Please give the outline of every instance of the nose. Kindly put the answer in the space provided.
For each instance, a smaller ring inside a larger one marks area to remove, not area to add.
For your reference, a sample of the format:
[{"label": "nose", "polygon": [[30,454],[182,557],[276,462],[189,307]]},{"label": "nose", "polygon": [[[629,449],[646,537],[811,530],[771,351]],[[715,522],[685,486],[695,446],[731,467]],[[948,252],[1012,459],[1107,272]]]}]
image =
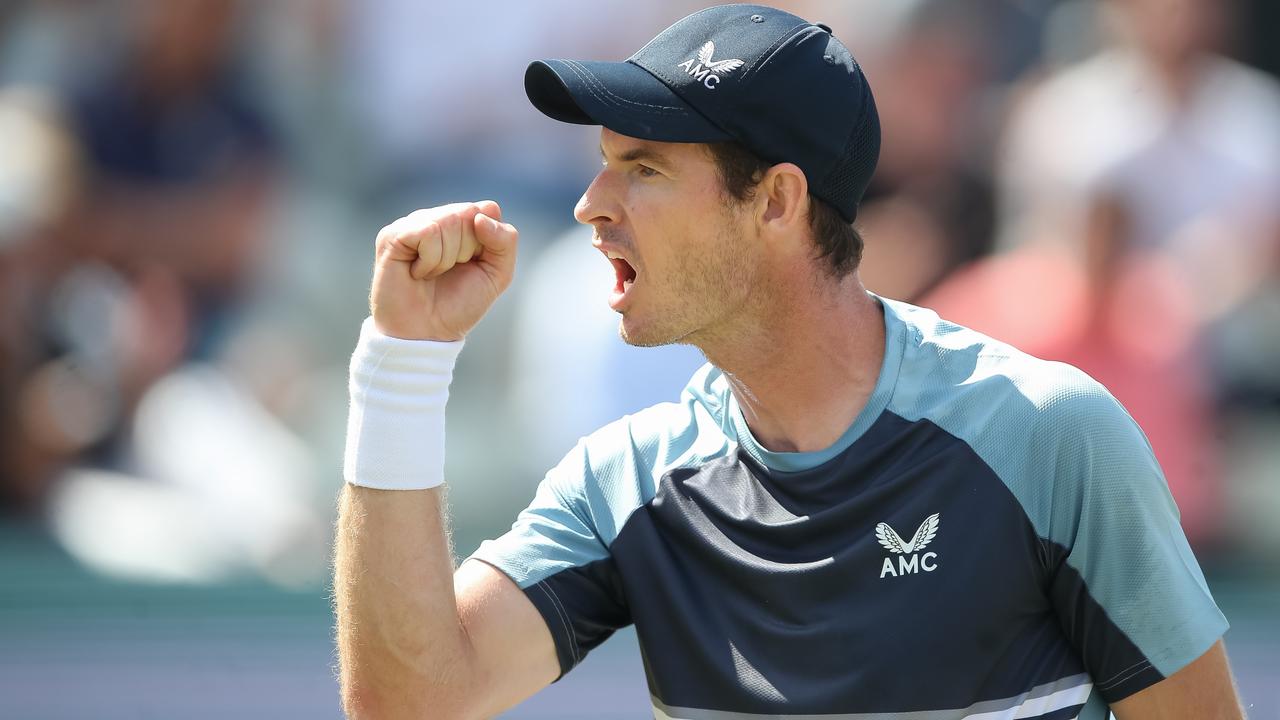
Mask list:
[{"label": "nose", "polygon": [[618,208],[616,200],[610,190],[607,175],[608,169],[599,172],[586,189],[576,205],[574,211],[574,216],[577,221],[584,224],[595,225],[601,223],[610,223],[618,221]]}]

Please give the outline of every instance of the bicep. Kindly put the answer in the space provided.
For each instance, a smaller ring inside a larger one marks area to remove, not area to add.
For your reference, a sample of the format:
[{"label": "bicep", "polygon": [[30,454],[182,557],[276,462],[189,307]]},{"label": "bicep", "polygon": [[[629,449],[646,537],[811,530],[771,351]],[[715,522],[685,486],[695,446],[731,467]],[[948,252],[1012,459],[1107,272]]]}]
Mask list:
[{"label": "bicep", "polygon": [[1220,639],[1204,654],[1167,678],[1113,704],[1112,710],[1118,720],[1140,720],[1155,719],[1236,720],[1244,716],[1232,681],[1223,644]]},{"label": "bicep", "polygon": [[482,717],[489,717],[517,704],[557,679],[560,669],[553,638],[542,616],[525,594],[507,575],[483,561],[467,560],[456,570],[454,581],[459,616],[472,645],[476,667],[481,679],[478,690],[483,696],[476,705],[483,710]]}]

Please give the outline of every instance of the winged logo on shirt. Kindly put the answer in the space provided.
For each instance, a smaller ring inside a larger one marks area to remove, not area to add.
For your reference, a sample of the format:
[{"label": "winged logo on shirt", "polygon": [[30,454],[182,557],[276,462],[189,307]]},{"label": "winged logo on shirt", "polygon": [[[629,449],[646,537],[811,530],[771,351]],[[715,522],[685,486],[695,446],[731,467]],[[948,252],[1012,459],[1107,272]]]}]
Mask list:
[{"label": "winged logo on shirt", "polygon": [[918,528],[910,541],[903,541],[893,528],[884,522],[878,523],[875,529],[876,538],[884,548],[898,554],[909,554],[920,551],[932,541],[938,532],[940,517],[940,513],[934,513],[926,518]]}]

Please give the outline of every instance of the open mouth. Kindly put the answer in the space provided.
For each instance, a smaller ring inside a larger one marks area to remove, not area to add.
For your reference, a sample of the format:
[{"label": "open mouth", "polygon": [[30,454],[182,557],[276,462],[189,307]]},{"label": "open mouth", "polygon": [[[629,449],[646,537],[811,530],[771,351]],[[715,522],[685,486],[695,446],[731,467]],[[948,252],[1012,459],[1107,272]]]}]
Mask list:
[{"label": "open mouth", "polygon": [[607,251],[606,254],[615,271],[615,284],[610,300],[610,306],[617,309],[635,282],[637,275],[635,268],[617,252]]},{"label": "open mouth", "polygon": [[636,272],[629,262],[615,253],[609,253],[609,258],[615,270],[617,283],[615,287],[615,291],[624,292],[633,284],[636,277]]}]

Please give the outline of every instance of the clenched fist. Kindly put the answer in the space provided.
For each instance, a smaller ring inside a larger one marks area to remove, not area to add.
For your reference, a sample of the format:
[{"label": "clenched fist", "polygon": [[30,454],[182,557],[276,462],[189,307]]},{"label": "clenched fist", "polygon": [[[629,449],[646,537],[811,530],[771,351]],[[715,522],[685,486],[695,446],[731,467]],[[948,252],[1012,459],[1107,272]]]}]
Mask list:
[{"label": "clenched fist", "polygon": [[384,227],[377,236],[370,308],[376,327],[386,335],[407,339],[454,341],[462,339],[480,320],[500,294],[510,285],[514,272],[518,233],[512,225],[501,222],[501,209],[493,200],[470,203],[458,203],[416,211]]}]

